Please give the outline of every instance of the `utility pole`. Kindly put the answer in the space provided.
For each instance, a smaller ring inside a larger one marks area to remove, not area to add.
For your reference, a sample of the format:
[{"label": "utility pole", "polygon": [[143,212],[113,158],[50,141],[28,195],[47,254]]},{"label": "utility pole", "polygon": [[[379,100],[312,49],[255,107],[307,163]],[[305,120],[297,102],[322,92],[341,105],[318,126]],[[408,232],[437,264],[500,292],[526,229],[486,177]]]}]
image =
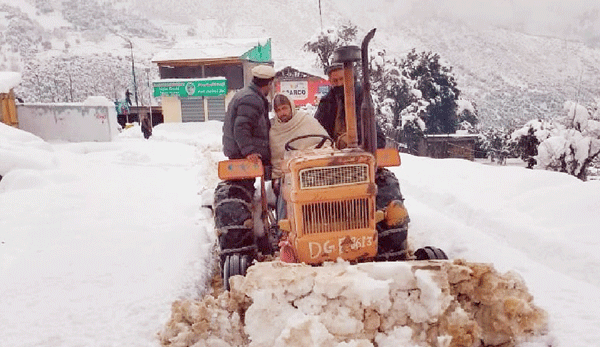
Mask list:
[{"label": "utility pole", "polygon": [[113,32],[113,33],[127,41],[130,46],[131,58],[132,68],[132,72],[134,88],[134,93],[136,106],[139,106],[138,97],[138,93],[136,79],[134,62],[133,45],[130,39],[127,38],[115,32]]},{"label": "utility pole", "polygon": [[132,67],[132,71],[134,87],[134,91],[136,106],[139,106],[138,99],[138,93],[136,79],[134,62],[133,47],[132,43],[130,40],[126,40],[129,42],[130,46],[131,55]]},{"label": "utility pole", "polygon": [[321,7],[321,0],[319,0],[319,11],[320,19],[321,33],[323,30],[322,14]]},{"label": "utility pole", "polygon": [[153,126],[153,122],[152,107],[151,105],[152,101],[152,91],[151,84],[149,76],[150,68],[146,68],[147,79],[148,83],[149,93],[149,110],[150,124],[150,128],[151,130]]}]

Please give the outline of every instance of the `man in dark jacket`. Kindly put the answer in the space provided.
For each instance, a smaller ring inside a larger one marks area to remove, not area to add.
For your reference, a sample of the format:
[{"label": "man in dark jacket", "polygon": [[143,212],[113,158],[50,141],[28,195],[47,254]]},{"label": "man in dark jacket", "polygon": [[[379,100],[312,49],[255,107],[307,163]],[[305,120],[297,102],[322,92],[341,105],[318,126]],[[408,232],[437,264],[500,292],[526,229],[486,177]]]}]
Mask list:
[{"label": "man in dark jacket", "polygon": [[270,160],[269,137],[270,122],[268,118],[269,103],[266,97],[270,92],[275,72],[271,66],[265,65],[260,65],[252,68],[253,79],[250,85],[237,92],[230,102],[224,122],[222,142],[224,154],[231,159],[247,158],[256,161],[261,160],[265,168],[265,175],[270,177]]},{"label": "man in dark jacket", "polygon": [[[224,122],[222,142],[224,154],[230,159],[239,159],[246,158],[256,162],[261,161],[264,167],[266,179],[270,179],[271,169],[271,154],[269,146],[269,138],[270,122],[268,118],[269,104],[266,98],[270,91],[275,74],[274,68],[267,65],[258,65],[252,69],[253,80],[249,85],[236,93],[229,104]],[[254,194],[254,179],[243,180],[225,181],[220,183],[215,190],[215,224],[218,230],[219,244],[221,251],[221,265],[223,266],[226,256],[230,254],[252,254],[252,250],[256,248],[265,255],[273,252],[269,242],[268,235],[261,234],[264,228],[261,224],[261,215],[253,215],[256,211],[251,208]],[[251,219],[256,226],[250,227],[245,223]],[[255,236],[254,230],[258,231]]]},{"label": "man in dark jacket", "polygon": [[145,139],[148,139],[152,134],[152,129],[151,118],[150,113],[145,114],[147,115],[142,116],[141,125],[141,129],[143,133]]},{"label": "man in dark jacket", "polygon": [[[332,64],[326,71],[332,86],[331,90],[321,99],[315,117],[327,131],[329,135],[337,142],[342,138],[346,131],[345,116],[344,91],[344,73],[342,64]],[[362,129],[360,110],[362,102],[362,89],[359,85],[355,85],[355,101],[357,125],[359,142],[362,140],[361,127]],[[385,148],[385,136],[377,123],[376,127],[377,135],[377,148]]]}]

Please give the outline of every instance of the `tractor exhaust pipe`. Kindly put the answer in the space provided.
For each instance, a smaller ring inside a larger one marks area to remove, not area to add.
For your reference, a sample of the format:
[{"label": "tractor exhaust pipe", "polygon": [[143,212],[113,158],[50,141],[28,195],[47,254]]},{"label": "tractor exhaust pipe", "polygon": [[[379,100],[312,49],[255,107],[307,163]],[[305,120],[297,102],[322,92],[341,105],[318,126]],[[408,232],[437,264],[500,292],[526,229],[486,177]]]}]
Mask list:
[{"label": "tractor exhaust pipe", "polygon": [[351,148],[356,148],[359,146],[355,99],[354,66],[354,62],[361,61],[362,65],[363,79],[362,103],[360,106],[363,149],[371,153],[376,157],[376,128],[374,110],[370,93],[370,74],[368,66],[368,45],[375,33],[376,29],[372,29],[363,40],[361,49],[357,46],[344,46],[337,49],[333,54],[333,62],[343,64],[344,76],[344,98],[347,144]]},{"label": "tractor exhaust pipe", "polygon": [[377,145],[377,141],[376,122],[373,104],[370,91],[371,87],[370,82],[370,74],[368,54],[368,45],[375,33],[376,29],[372,29],[364,38],[361,46],[362,54],[362,76],[363,74],[362,102],[360,110],[361,115],[363,138],[363,146],[364,150],[371,153],[376,157]]}]

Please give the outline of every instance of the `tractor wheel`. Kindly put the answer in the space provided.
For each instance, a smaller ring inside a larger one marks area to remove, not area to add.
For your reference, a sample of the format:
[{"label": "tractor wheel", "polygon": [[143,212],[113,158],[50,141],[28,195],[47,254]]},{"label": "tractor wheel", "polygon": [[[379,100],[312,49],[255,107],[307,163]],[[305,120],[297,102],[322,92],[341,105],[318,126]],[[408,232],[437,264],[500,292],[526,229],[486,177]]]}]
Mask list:
[{"label": "tractor wheel", "polygon": [[[253,254],[256,250],[252,221],[252,199],[254,192],[253,183],[244,181],[225,181],[218,184],[215,191],[214,208],[213,206],[215,225],[219,242],[221,266],[225,264],[226,256],[234,254]],[[224,267],[222,271],[224,274]]]},{"label": "tractor wheel", "polygon": [[[385,221],[377,223],[378,239],[378,253],[376,259],[380,261],[391,261],[406,260],[407,256],[407,242],[408,224],[411,218],[407,217],[405,221],[398,225],[388,226]],[[396,201],[402,202],[404,200],[401,193],[399,182],[395,175],[387,169],[383,168],[379,168],[376,173],[375,182],[378,189],[376,199],[376,206],[378,210],[385,209],[391,202]]]},{"label": "tractor wheel", "polygon": [[378,238],[378,253],[376,259],[379,261],[401,261],[407,259],[407,225],[402,225],[390,228],[386,226],[385,222],[381,222],[377,224]]},{"label": "tractor wheel", "polygon": [[227,292],[230,288],[229,281],[230,277],[238,275],[246,276],[247,267],[248,268],[250,264],[248,255],[233,254],[226,256],[223,268],[223,277],[224,287]]},{"label": "tractor wheel", "polygon": [[428,247],[419,248],[419,249],[415,251],[414,255],[416,256],[417,260],[447,260],[448,258],[444,251],[438,248],[430,246],[426,246]]}]

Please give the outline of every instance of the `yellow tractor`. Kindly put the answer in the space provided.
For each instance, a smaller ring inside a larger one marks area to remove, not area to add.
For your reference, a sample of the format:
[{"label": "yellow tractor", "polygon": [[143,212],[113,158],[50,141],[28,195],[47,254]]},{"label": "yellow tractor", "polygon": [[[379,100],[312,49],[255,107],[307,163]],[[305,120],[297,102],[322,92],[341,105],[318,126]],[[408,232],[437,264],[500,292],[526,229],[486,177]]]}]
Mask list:
[{"label": "yellow tractor", "polygon": [[[344,90],[346,134],[345,138],[346,148],[337,149],[333,139],[320,135],[307,135],[290,140],[285,146],[287,151],[282,165],[283,177],[280,191],[286,207],[285,216],[276,221],[266,201],[263,166],[245,159],[226,160],[219,163],[219,177],[224,181],[217,187],[215,195],[215,222],[221,248],[221,268],[226,290],[230,276],[244,275],[260,248],[253,238],[252,187],[248,187],[248,179],[260,177],[261,190],[260,217],[267,232],[280,231],[281,260],[317,265],[327,261],[335,261],[339,258],[352,262],[385,260],[436,259],[448,259],[443,251],[434,247],[424,247],[409,255],[407,241],[408,214],[403,204],[397,179],[385,167],[401,165],[398,150],[389,148],[376,149],[375,120],[370,94],[367,50],[368,44],[374,33],[374,28],[363,40],[362,49],[357,46],[344,46],[335,51],[333,60],[344,65]],[[355,110],[354,63],[362,60],[363,73],[363,103],[360,109],[361,115],[362,141],[360,145]],[[321,137],[319,145],[312,149],[296,150],[294,146],[295,142],[306,137]],[[322,146],[329,141],[330,146]]]}]

